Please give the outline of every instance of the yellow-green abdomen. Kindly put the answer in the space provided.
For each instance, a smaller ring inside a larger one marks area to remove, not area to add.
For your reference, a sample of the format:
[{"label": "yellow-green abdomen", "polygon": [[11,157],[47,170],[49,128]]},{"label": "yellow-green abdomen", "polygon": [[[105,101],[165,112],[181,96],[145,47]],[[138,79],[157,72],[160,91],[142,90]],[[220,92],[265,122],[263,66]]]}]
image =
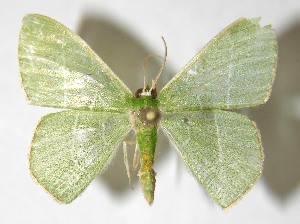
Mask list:
[{"label": "yellow-green abdomen", "polygon": [[137,140],[140,152],[140,160],[141,166],[138,174],[139,176],[141,185],[144,195],[145,198],[149,204],[153,204],[152,203],[154,199],[155,183],[156,181],[155,176],[155,172],[153,169],[155,149],[157,140],[157,125],[150,125],[146,127],[139,127],[136,134],[137,136]]}]

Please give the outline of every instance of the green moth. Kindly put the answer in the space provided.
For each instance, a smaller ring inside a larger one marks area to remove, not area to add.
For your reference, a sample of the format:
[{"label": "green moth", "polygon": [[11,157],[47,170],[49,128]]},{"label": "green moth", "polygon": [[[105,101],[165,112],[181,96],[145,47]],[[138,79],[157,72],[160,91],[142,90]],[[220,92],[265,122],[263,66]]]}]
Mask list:
[{"label": "green moth", "polygon": [[178,150],[190,171],[215,202],[223,208],[227,208],[244,195],[253,185],[262,172],[263,154],[259,132],[254,123],[244,116],[227,110],[256,106],[265,103],[269,98],[274,78],[277,60],[277,44],[274,32],[270,26],[260,27],[258,18],[252,19],[241,18],[230,25],[214,38],[157,94],[154,81],[151,87],[143,87],[133,94],[113,72],[90,48],[85,42],[63,25],[46,16],[31,14],[24,17],[19,40],[19,64],[22,82],[28,102],[35,105],[68,109],[42,117],[36,128],[32,142],[29,157],[30,170],[32,175],[41,186],[55,198],[63,203],[70,203],[81,193],[99,172],[103,171],[110,162],[116,149],[130,130],[134,129],[140,156],[140,169],[138,174],[144,195],[149,204],[153,203],[155,186],[155,174],[153,167],[158,128],[161,128]]}]

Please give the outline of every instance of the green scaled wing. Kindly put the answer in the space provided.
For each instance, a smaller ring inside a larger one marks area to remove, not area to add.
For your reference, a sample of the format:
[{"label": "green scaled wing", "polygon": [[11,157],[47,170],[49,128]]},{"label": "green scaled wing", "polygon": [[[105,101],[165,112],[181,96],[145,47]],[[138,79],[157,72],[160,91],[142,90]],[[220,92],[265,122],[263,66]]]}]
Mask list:
[{"label": "green scaled wing", "polygon": [[218,110],[190,111],[170,113],[164,113],[161,122],[162,127],[177,148],[186,164],[198,181],[221,207],[227,208],[240,198],[249,190],[260,175],[262,171],[263,155],[259,132],[256,128],[255,124],[246,117],[236,113]]},{"label": "green scaled wing", "polygon": [[19,39],[19,64],[23,86],[29,102],[36,105],[64,108],[86,109],[99,111],[103,110],[110,111],[124,111],[128,108],[127,99],[132,96],[130,91],[109,68],[90,48],[83,40],[63,25],[48,17],[34,14],[24,17]]},{"label": "green scaled wing", "polygon": [[194,57],[161,91],[158,98],[160,102],[160,106],[164,111],[183,110],[214,109],[234,109],[262,104],[268,100],[274,78],[277,60],[277,44],[275,35],[270,26],[262,27],[259,26],[259,19],[248,19],[242,18],[229,26],[219,34]]},{"label": "green scaled wing", "polygon": [[34,178],[52,195],[58,200],[64,203],[70,203],[83,191],[96,175],[107,166],[113,155],[113,153],[130,129],[129,118],[127,114],[104,112],[99,112],[71,110],[46,115],[42,118],[37,127],[32,142],[29,158],[31,172]]}]

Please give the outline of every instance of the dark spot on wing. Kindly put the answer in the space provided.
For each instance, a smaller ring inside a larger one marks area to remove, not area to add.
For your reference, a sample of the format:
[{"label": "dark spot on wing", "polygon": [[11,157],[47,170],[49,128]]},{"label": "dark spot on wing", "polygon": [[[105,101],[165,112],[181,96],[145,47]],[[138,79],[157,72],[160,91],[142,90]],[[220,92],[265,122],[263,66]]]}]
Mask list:
[{"label": "dark spot on wing", "polygon": [[182,119],[183,123],[187,123],[186,124],[190,121],[189,120],[188,118],[184,118]]}]

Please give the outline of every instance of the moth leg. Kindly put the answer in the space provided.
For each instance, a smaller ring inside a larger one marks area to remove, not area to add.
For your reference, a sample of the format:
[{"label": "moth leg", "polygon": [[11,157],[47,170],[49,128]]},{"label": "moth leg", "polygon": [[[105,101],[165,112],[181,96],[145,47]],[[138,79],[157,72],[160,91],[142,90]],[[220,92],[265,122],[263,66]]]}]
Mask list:
[{"label": "moth leg", "polygon": [[136,141],[132,140],[133,141],[125,141],[126,146],[127,144],[130,145],[135,145],[135,150],[133,159],[132,168],[133,170],[137,169],[137,168],[139,164],[139,150],[138,145]]},{"label": "moth leg", "polygon": [[139,164],[139,155],[138,144],[135,144],[135,150],[133,159],[133,163],[132,167],[133,165],[133,170],[137,169],[137,168]]},{"label": "moth leg", "polygon": [[128,151],[127,144],[134,144],[137,142],[133,141],[123,141],[123,153],[124,157],[123,157],[126,170],[126,171],[128,178],[130,188],[133,189],[131,179],[131,174],[129,165],[128,156]]}]

